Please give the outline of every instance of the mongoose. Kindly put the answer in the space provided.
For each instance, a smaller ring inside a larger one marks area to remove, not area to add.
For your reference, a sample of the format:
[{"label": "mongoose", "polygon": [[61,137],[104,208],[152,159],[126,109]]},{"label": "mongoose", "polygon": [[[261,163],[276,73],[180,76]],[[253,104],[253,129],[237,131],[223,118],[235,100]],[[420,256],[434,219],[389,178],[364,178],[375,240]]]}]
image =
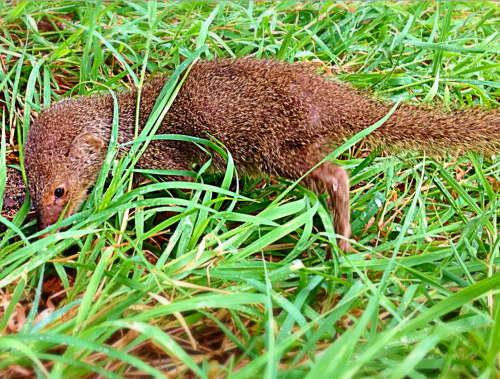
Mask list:
[{"label": "mongoose", "polygon": [[[219,59],[195,64],[156,134],[179,134],[207,138],[207,133],[223,143],[231,153],[239,173],[249,175],[266,175],[297,180],[327,155],[345,139],[372,125],[386,115],[393,105],[361,93],[344,84],[326,79],[304,65],[265,60],[244,58],[240,59]],[[29,131],[25,147],[25,168],[40,230],[56,222],[69,201],[66,217],[77,212],[85,197],[87,189],[95,183],[107,152],[113,117],[113,100],[109,94],[62,101],[43,111],[37,118]],[[461,153],[468,151],[493,152],[500,147],[500,112],[462,111],[445,112],[406,104],[400,106],[384,124],[368,136],[368,142],[397,149],[436,152],[450,151]],[[347,172],[340,166],[325,162],[302,181],[302,185],[319,194],[327,193],[336,233],[346,238],[350,237],[349,181]],[[191,170],[191,163],[203,164],[208,157],[194,144],[178,141],[153,141],[138,162],[138,168]],[[117,94],[119,110],[119,144],[130,141],[134,136],[137,89]],[[142,88],[139,123],[143,128],[167,77],[158,77]],[[227,163],[220,157],[214,156],[213,170],[223,171]],[[337,239],[339,248],[347,252],[351,246],[346,239]],[[176,177],[171,180],[192,180]]]}]

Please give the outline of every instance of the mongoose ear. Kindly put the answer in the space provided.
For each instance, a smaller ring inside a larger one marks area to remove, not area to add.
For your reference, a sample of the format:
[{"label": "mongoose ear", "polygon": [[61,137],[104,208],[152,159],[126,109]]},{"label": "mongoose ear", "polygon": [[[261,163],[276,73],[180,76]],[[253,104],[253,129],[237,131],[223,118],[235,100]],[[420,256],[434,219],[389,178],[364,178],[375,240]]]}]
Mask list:
[{"label": "mongoose ear", "polygon": [[69,150],[69,156],[77,158],[87,158],[91,156],[96,156],[100,154],[104,146],[104,141],[96,134],[89,132],[82,132],[74,138],[74,139]]}]

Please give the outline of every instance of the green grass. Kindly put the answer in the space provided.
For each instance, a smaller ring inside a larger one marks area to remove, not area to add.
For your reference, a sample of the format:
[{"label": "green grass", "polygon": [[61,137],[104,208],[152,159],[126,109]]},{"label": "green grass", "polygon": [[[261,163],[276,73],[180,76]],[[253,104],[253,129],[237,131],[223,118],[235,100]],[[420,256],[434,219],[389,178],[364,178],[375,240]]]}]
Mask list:
[{"label": "green grass", "polygon": [[[0,219],[8,228],[0,237],[0,372],[3,377],[75,378],[86,377],[143,377],[310,378],[497,378],[500,370],[500,286],[497,219],[500,162],[494,157],[477,156],[432,158],[410,153],[390,155],[364,145],[359,136],[339,150],[336,160],[350,171],[354,252],[325,263],[325,247],[335,239],[324,199],[283,180],[236,180],[229,150],[227,175],[218,177],[203,173],[195,183],[158,183],[129,192],[131,161],[117,162],[110,153],[107,164],[116,174],[111,182],[104,172],[83,211],[64,222],[68,230],[38,241],[33,221],[25,221],[30,208],[27,202],[13,220]],[[436,106],[496,108],[500,99],[500,65],[499,4],[482,2],[189,2],[40,2],[0,2],[0,107],[2,127],[0,158],[0,194],[5,188],[6,156],[24,141],[34,113],[64,97],[132,87],[156,72],[177,73],[194,58],[255,56],[317,65],[318,71],[372,91],[393,101],[430,102]],[[169,218],[158,221],[155,214],[169,210]],[[57,29],[49,32],[46,25],[57,25]],[[167,89],[173,90],[179,82],[172,82]]]}]

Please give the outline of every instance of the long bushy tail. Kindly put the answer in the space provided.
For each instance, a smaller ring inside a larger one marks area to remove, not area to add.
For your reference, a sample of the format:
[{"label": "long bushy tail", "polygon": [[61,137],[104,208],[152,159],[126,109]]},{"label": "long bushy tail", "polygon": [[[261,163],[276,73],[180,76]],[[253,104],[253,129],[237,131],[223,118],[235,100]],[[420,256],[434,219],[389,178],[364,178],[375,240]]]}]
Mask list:
[{"label": "long bushy tail", "polygon": [[[447,111],[433,109],[426,107],[403,104],[398,107],[385,124],[381,126],[368,136],[367,140],[371,143],[392,149],[420,151],[439,155],[446,151],[459,156],[469,151],[490,154],[500,151],[500,109],[483,111],[479,109]],[[389,112],[390,107],[386,104],[380,105],[370,111],[379,119]]]}]

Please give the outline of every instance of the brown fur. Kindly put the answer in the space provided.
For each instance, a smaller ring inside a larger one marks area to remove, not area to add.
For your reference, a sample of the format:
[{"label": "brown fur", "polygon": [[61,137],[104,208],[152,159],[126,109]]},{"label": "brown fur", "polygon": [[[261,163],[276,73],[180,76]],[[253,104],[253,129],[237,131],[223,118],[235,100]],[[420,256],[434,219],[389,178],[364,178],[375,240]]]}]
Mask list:
[{"label": "brown fur", "polygon": [[[293,65],[267,60],[240,59],[203,62],[194,66],[157,134],[181,134],[207,138],[207,132],[223,143],[231,152],[237,169],[241,174],[278,176],[296,180],[320,161],[345,139],[370,126],[387,114],[392,106],[361,94],[340,83],[327,80],[301,65]],[[113,103],[110,96],[73,99],[59,103],[42,112],[29,132],[25,150],[25,167],[38,216],[39,228],[43,229],[57,220],[67,202],[71,200],[67,215],[75,213],[84,199],[86,189],[96,181],[109,143],[112,121]],[[500,146],[500,116],[498,111],[482,112],[467,111],[443,112],[403,104],[385,123],[368,137],[369,142],[398,149],[434,152],[496,151]],[[348,176],[344,169],[331,163],[325,163],[310,174],[303,184],[317,193],[328,192],[336,232],[345,237],[350,237]],[[199,148],[190,143],[175,141],[153,141],[137,164],[142,168],[189,170],[192,162],[203,164],[208,158]],[[119,111],[119,144],[133,138],[137,92],[133,90],[118,95]],[[144,126],[166,79],[157,77],[143,88],[140,106],[140,128]],[[224,171],[226,164],[222,158],[215,156],[213,170]],[[63,185],[66,194],[57,200],[54,190]],[[349,242],[338,239],[339,248],[349,251]]]}]

